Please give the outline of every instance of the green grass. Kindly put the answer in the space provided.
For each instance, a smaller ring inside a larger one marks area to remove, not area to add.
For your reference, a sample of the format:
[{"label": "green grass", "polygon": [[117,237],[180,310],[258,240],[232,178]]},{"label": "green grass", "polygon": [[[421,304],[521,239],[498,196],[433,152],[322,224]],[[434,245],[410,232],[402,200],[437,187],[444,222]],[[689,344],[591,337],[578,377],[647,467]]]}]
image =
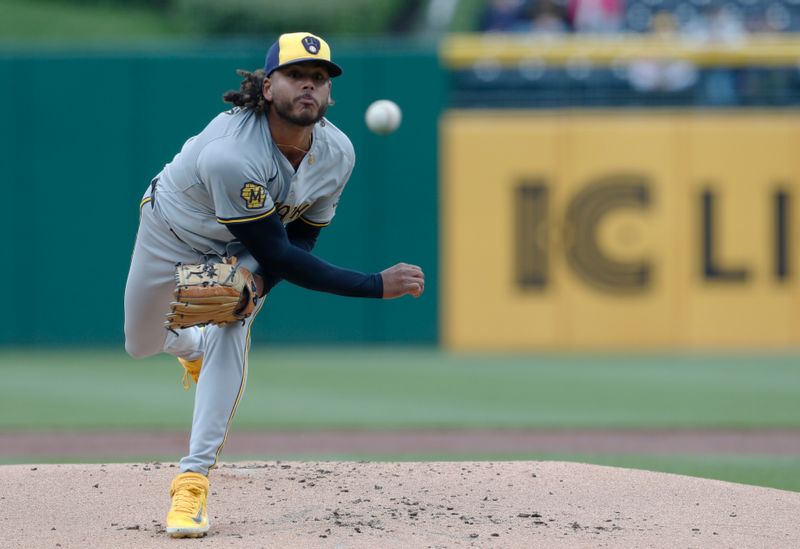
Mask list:
[{"label": "green grass", "polygon": [[[800,428],[800,357],[793,354],[738,356],[648,356],[480,355],[460,356],[427,349],[293,349],[260,347],[252,356],[247,390],[235,423],[236,430],[252,429],[535,428]],[[119,350],[5,351],[0,356],[0,430],[130,430],[153,429],[188,431],[194,391],[185,392],[178,385],[181,371],[175,360],[164,355],[136,362]],[[800,491],[800,460],[799,456],[499,454],[488,451],[482,455],[369,455],[223,456],[227,462],[244,459],[425,460],[487,460],[508,459],[563,460],[660,471]],[[76,461],[52,457],[2,459],[6,463]],[[144,455],[107,461],[175,460],[175,456]],[[93,463],[104,457],[91,456]]]},{"label": "green grass", "polygon": [[143,7],[123,7],[112,5],[77,5],[64,2],[53,2],[44,0],[0,0],[0,41],[74,41],[116,41],[155,38],[169,38],[179,34],[185,37],[185,32],[179,32],[175,24],[164,14],[156,10]]},{"label": "green grass", "polygon": [[659,456],[637,455],[583,456],[568,455],[564,456],[550,455],[539,459],[559,459],[567,461],[578,461],[595,464],[648,470],[735,482],[795,491],[800,491],[800,456],[748,456],[726,455],[679,455]]},{"label": "green grass", "polygon": [[[626,356],[622,357],[532,356],[456,356],[428,349],[261,349],[252,355],[247,389],[236,419],[237,429],[306,429],[329,428],[383,429],[400,428],[753,428],[800,427],[800,366],[796,355],[728,356]],[[163,355],[137,362],[120,351],[4,351],[0,356],[0,430],[87,429],[185,429],[190,420],[193,392],[183,392],[178,383],[181,371],[174,359]]]}]

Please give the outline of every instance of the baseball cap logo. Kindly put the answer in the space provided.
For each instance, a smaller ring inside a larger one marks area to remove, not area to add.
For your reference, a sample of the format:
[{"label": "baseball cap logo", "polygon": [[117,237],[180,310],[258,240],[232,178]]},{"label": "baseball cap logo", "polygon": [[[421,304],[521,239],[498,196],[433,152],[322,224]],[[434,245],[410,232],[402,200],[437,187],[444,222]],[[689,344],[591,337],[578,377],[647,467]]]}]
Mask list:
[{"label": "baseball cap logo", "polygon": [[302,43],[307,52],[311,54],[316,55],[319,53],[321,45],[319,40],[315,37],[311,36],[307,36],[302,39]]}]

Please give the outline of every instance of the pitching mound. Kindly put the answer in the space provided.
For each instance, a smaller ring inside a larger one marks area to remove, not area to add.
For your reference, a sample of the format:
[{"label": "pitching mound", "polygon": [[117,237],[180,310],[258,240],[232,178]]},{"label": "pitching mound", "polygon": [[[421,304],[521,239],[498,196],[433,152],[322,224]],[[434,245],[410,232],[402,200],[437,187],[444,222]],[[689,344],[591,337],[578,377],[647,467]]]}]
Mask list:
[{"label": "pitching mound", "polygon": [[72,548],[101,547],[127,548],[164,547],[346,547],[350,548],[467,547],[800,547],[800,493],[657,473],[580,464],[551,462],[361,463],[341,462],[265,462],[225,464],[212,473],[209,510],[212,526],[208,537],[196,540],[169,540],[162,523],[169,504],[168,484],[178,470],[174,464],[34,465],[0,467],[0,527],[3,548],[51,547]]}]

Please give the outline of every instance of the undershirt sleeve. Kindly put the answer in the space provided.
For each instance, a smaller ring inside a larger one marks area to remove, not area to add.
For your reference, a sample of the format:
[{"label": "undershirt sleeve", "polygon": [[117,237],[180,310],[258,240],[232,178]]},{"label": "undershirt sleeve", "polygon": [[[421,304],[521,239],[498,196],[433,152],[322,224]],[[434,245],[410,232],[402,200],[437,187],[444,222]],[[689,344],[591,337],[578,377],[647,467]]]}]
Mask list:
[{"label": "undershirt sleeve", "polygon": [[[314,247],[321,231],[321,227],[308,224],[299,218],[298,220],[289,223],[285,226],[289,241],[292,245],[303,250],[310,253]],[[260,269],[256,272],[262,277],[264,294],[266,294],[282,280],[282,278],[273,274],[265,272]]]},{"label": "undershirt sleeve", "polygon": [[293,246],[290,242],[285,228],[277,215],[272,214],[253,221],[226,225],[230,231],[248,250],[258,262],[262,271],[286,280],[307,289],[351,297],[360,297],[383,298],[383,283],[380,273],[369,274],[341,268],[326,262],[298,247]]}]

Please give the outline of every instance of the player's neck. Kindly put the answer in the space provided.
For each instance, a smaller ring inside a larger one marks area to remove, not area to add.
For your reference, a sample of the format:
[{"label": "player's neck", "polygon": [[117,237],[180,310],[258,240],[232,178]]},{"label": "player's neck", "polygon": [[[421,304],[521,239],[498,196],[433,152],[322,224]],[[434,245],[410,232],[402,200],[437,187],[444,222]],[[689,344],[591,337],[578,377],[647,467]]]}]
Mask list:
[{"label": "player's neck", "polygon": [[313,136],[313,126],[303,127],[288,123],[281,118],[270,113],[268,116],[270,132],[273,140],[278,148],[296,169],[308,153],[311,147]]}]

